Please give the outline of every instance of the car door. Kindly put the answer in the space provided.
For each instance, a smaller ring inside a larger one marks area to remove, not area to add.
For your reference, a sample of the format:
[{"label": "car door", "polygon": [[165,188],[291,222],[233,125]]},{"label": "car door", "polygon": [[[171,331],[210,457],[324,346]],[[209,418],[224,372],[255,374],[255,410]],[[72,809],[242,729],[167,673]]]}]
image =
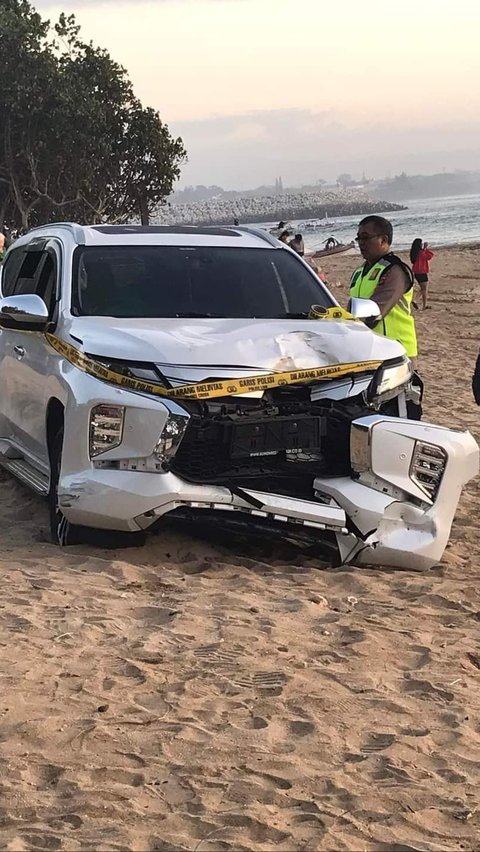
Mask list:
[{"label": "car door", "polygon": [[[3,328],[1,336],[0,359],[0,402],[3,433],[0,437],[7,437],[20,452],[41,467],[48,469],[48,453],[46,439],[46,404],[48,369],[48,346],[43,332]],[[57,298],[58,286],[59,252],[53,241],[43,240],[26,247],[22,261],[17,263],[18,270],[15,274],[15,281],[8,273],[2,284],[2,295],[21,295],[35,293],[44,299],[52,317]]]},{"label": "car door", "polygon": [[[11,329],[0,328],[0,439],[12,440],[12,431],[10,417],[10,394],[7,389],[12,384],[8,382],[8,374],[12,351]],[[19,272],[25,258],[25,245],[11,248],[6,257],[2,266],[0,284],[2,297],[8,297],[13,295]]]}]

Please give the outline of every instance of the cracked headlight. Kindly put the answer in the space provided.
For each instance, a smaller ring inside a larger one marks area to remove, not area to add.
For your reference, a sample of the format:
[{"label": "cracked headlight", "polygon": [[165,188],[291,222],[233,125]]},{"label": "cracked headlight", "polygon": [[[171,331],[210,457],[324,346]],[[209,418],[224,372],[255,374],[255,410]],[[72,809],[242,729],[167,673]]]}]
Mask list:
[{"label": "cracked headlight", "polygon": [[413,368],[410,360],[406,357],[402,357],[391,361],[387,361],[379,367],[374,375],[370,384],[365,393],[365,398],[368,405],[374,408],[378,407],[399,395],[399,392],[409,384],[413,373]]},{"label": "cracked headlight", "polygon": [[116,405],[106,404],[101,404],[93,407],[90,414],[89,435],[89,452],[91,459],[109,450],[114,449],[120,445],[122,441],[125,415],[125,407]]},{"label": "cracked headlight", "polygon": [[448,458],[446,451],[442,447],[421,441],[417,441],[411,463],[410,472],[410,477],[433,502],[436,498],[445,470]]},{"label": "cracked headlight", "polygon": [[188,424],[189,416],[184,413],[180,414],[170,412],[168,418],[157,443],[154,449],[154,454],[163,464],[167,464],[174,457],[183,438]]}]

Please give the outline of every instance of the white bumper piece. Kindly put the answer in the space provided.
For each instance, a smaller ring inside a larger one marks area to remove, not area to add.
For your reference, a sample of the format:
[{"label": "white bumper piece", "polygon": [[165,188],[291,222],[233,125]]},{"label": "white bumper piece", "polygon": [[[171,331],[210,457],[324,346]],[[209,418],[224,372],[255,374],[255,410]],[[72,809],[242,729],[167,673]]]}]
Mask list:
[{"label": "white bumper piece", "polygon": [[59,500],[63,513],[72,523],[99,528],[134,531],[149,528],[160,518],[179,508],[201,509],[237,513],[237,519],[244,518],[247,532],[250,517],[255,516],[274,522],[303,525],[321,538],[323,530],[335,534],[342,564],[377,565],[411,568],[429,568],[441,559],[449,537],[452,523],[463,486],[479,472],[479,448],[470,434],[403,419],[373,415],[353,421],[351,435],[351,463],[354,475],[335,478],[316,477],[311,499],[306,500],[258,491],[188,483],[172,473],[102,469],[89,465],[82,470],[62,470],[59,486]]},{"label": "white bumper piece", "polygon": [[357,420],[352,424],[351,443],[351,462],[356,478],[315,479],[316,496],[328,495],[344,509],[348,519],[349,535],[337,534],[337,541],[342,563],[421,569],[431,567],[441,559],[449,539],[451,528],[463,486],[479,472],[479,449],[470,432],[460,432],[409,420],[372,416]]}]

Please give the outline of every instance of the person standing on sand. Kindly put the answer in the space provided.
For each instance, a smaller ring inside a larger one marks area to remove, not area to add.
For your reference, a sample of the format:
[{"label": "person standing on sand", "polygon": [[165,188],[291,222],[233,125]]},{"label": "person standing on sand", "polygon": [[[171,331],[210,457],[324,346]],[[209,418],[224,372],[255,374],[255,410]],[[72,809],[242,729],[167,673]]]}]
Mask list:
[{"label": "person standing on sand", "polygon": [[303,239],[302,234],[298,233],[299,234],[295,234],[294,238],[288,243],[289,247],[293,249],[296,253],[303,257],[305,252],[304,243]]},{"label": "person standing on sand", "polygon": [[473,394],[476,402],[480,407],[480,353],[477,358],[476,364],[472,381],[472,386]]},{"label": "person standing on sand", "polygon": [[427,292],[429,268],[429,261],[433,258],[433,253],[428,247],[427,242],[422,243],[422,239],[418,238],[413,241],[410,251],[410,258],[412,265],[412,269],[416,282],[420,285],[422,300],[422,309],[427,310]]},{"label": "person standing on sand", "polygon": [[408,356],[413,359],[417,354],[417,342],[415,324],[411,309],[413,294],[414,277],[410,267],[390,251],[393,238],[393,225],[381,216],[371,215],[366,217],[360,222],[356,239],[365,263],[356,269],[352,276],[350,284],[350,297],[370,299],[377,303],[382,319],[373,319],[365,323],[375,332],[397,341],[403,345]]}]

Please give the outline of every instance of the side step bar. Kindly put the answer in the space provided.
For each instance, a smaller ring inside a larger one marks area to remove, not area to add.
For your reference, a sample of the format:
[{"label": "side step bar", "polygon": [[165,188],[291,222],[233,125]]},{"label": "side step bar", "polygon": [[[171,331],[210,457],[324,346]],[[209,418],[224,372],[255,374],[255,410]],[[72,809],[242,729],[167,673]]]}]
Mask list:
[{"label": "side step bar", "polygon": [[2,467],[8,471],[33,490],[41,495],[46,496],[49,490],[49,477],[40,472],[24,459],[10,459],[4,456],[0,456],[0,463]]}]

